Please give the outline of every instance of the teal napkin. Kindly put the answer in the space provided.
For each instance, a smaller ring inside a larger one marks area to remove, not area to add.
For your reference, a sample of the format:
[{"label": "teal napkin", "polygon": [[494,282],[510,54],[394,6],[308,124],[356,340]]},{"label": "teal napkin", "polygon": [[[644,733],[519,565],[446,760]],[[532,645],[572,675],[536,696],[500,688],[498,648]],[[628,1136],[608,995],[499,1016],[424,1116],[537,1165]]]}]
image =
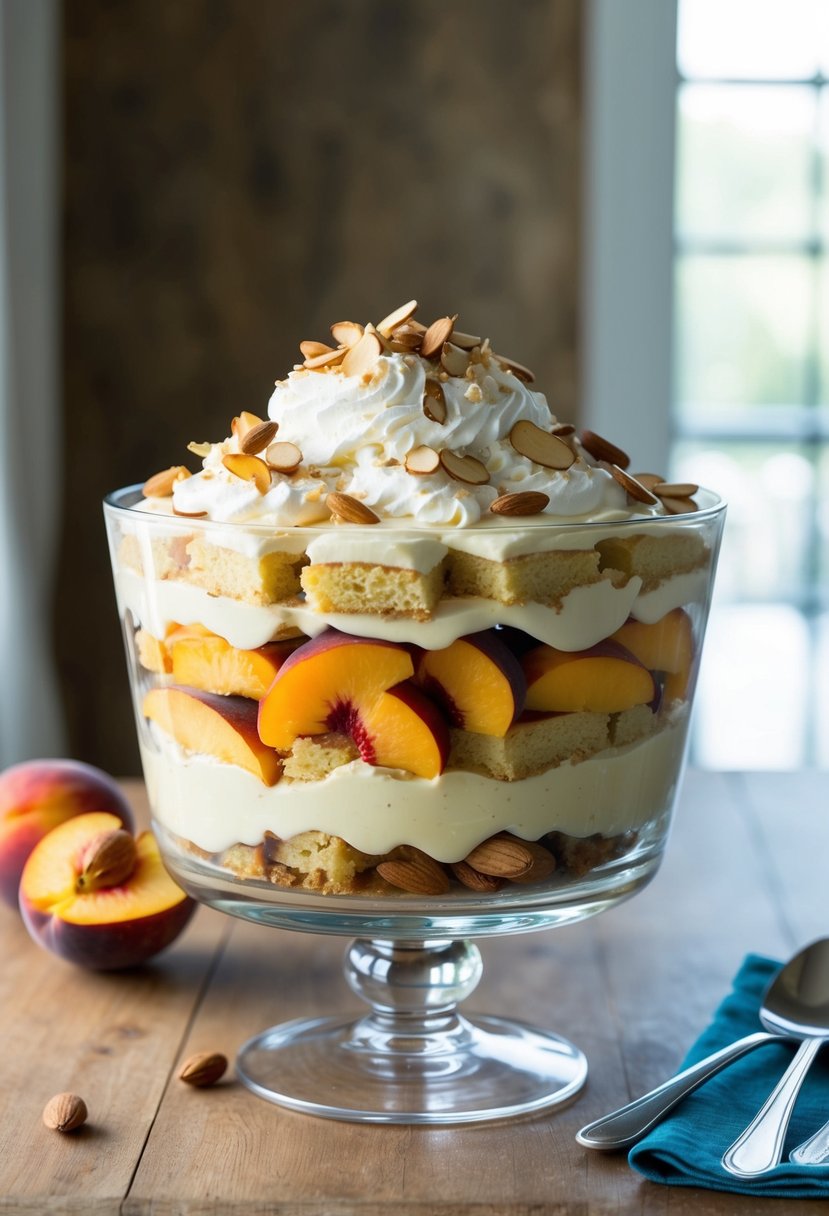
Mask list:
[{"label": "teal napkin", "polygon": [[[756,1114],[792,1059],[797,1044],[765,1044],[731,1064],[682,1101],[668,1117],[630,1150],[629,1164],[651,1181],[757,1195],[785,1197],[829,1198],[829,1166],[792,1165],[787,1159],[789,1151],[815,1132],[829,1117],[829,1047],[823,1049],[812,1065],[798,1097],[784,1145],[783,1160],[773,1171],[752,1180],[739,1179],[726,1172],[720,1164],[721,1156]],[[751,954],[744,961],[734,981],[733,990],[723,1001],[709,1026],[693,1046],[682,1065],[683,1069],[739,1038],[763,1028],[758,1016],[764,990],[782,964]]]}]

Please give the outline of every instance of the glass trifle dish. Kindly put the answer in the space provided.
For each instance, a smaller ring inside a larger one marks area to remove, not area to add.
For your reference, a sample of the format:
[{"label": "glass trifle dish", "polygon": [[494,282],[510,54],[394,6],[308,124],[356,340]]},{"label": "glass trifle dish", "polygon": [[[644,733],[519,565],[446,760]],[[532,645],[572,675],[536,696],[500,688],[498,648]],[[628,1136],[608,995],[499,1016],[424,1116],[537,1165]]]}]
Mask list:
[{"label": "glass trifle dish", "polygon": [[346,955],[346,978],[372,1008],[363,1018],[315,1017],[269,1029],[242,1047],[236,1067],[243,1082],[271,1101],[333,1117],[392,1122],[460,1122],[540,1109],[571,1097],[585,1081],[583,1053],[554,1034],[499,1017],[467,1019],[455,1007],[476,985],[482,964],[473,937],[565,924],[604,910],[642,888],[660,864],[681,774],[692,699],[724,511],[716,494],[651,473],[629,473],[630,457],[616,443],[557,419],[526,369],[447,317],[422,326],[411,302],[375,324],[333,324],[333,343],[302,342],[302,362],[274,387],[265,418],[242,411],[221,441],[189,444],[200,470],[175,466],[108,497],[105,510],[153,826],[168,868],[184,888],[205,904],[270,925],[354,937]]}]

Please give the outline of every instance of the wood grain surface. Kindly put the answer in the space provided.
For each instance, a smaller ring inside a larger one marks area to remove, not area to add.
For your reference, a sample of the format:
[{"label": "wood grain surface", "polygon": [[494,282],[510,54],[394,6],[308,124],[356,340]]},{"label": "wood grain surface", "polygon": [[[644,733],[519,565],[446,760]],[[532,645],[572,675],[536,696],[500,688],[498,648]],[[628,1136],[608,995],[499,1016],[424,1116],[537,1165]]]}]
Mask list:
[{"label": "wood grain surface", "polygon": [[[470,1010],[511,1014],[575,1038],[591,1062],[588,1086],[570,1107],[547,1115],[470,1128],[409,1128],[353,1125],[311,1118],[268,1105],[230,1078],[209,1091],[192,1090],[176,1080],[176,1066],[191,1052],[210,1048],[232,1055],[249,1035],[278,1020],[357,1007],[342,978],[343,941],[245,924],[202,909],[179,942],[151,967],[110,976],[78,971],[38,950],[10,910],[0,916],[4,953],[0,992],[3,1059],[0,1089],[0,1211],[7,1213],[122,1213],[126,1216],[309,1216],[317,1213],[335,1216],[594,1216],[622,1212],[664,1216],[812,1216],[826,1204],[747,1198],[647,1183],[629,1169],[623,1156],[587,1153],[574,1143],[577,1128],[669,1076],[709,1018],[747,950],[781,957],[826,930],[825,861],[829,847],[829,773],[730,775],[690,773],[666,861],[648,890],[605,916],[566,929],[482,942],[485,977],[469,1002]],[[46,1100],[61,1089],[81,1093],[91,1112],[88,1126],[69,1136],[48,1132],[39,1121]],[[142,788],[133,782],[128,791],[143,806]]]}]

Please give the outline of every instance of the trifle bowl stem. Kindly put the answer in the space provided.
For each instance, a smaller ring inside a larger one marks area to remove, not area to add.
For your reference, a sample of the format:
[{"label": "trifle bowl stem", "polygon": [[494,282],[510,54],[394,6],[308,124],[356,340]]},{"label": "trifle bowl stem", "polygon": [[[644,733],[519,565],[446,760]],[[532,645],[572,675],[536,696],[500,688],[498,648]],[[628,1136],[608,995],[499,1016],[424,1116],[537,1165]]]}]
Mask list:
[{"label": "trifle bowl stem", "polygon": [[582,1052],[563,1038],[509,1019],[488,1016],[464,1017],[456,1006],[476,989],[483,968],[479,949],[469,940],[430,940],[402,943],[381,939],[355,939],[347,948],[344,968],[349,987],[369,1005],[371,1012],[361,1017],[325,1017],[294,1020],[271,1028],[246,1042],[237,1057],[237,1075],[256,1094],[279,1105],[325,1117],[362,1122],[409,1124],[448,1124],[497,1119],[556,1106],[574,1097],[585,1083],[588,1065]]}]

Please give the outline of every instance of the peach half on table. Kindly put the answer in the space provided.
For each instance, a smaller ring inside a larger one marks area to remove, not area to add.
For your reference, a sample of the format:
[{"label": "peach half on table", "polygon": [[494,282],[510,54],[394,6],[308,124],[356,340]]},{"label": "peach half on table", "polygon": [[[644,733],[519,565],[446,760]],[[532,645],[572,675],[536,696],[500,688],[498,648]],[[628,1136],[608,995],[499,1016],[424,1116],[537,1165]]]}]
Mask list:
[{"label": "peach half on table", "polygon": [[638,660],[651,670],[666,673],[664,695],[667,701],[682,699],[688,694],[694,650],[692,625],[688,614],[682,607],[671,611],[654,623],[648,624],[630,618],[610,639],[626,647]]},{"label": "peach half on table", "polygon": [[30,933],[41,946],[69,962],[92,969],[103,970],[138,966],[171,944],[187,924],[196,905],[165,871],[153,833],[143,832],[134,840],[116,816],[100,812],[81,815],[58,826],[38,843],[26,863],[21,877],[19,894],[21,914]]},{"label": "peach half on table", "polygon": [[421,688],[441,705],[452,726],[476,733],[503,738],[523,709],[526,698],[526,680],[519,661],[493,629],[460,637],[446,648],[422,652],[417,664],[416,681]]},{"label": "peach half on table", "polygon": [[46,834],[65,821],[87,812],[104,811],[115,815],[124,827],[131,829],[134,821],[129,805],[113,779],[100,769],[74,760],[56,759],[30,760],[13,766],[0,773],[0,898],[17,909],[19,881],[26,861],[33,848]]},{"label": "peach half on table", "polygon": [[653,702],[657,696],[657,689],[651,672],[628,650],[617,643],[606,640],[586,650],[566,652],[543,645],[527,653],[521,661],[527,681],[527,709],[545,712],[593,712],[614,713]]},{"label": "peach half on table", "polygon": [[226,764],[236,765],[250,772],[268,786],[275,785],[281,774],[281,762],[274,750],[261,741],[257,729],[257,701],[237,696],[224,696],[196,689],[172,686],[152,688],[145,696],[142,707],[143,714],[187,751],[212,756]]},{"label": "peach half on table", "polygon": [[284,662],[268,692],[259,704],[259,734],[264,743],[279,750],[288,750],[298,737],[336,731],[349,735],[367,764],[403,769],[421,777],[434,778],[444,770],[449,750],[448,727],[438,707],[410,681],[415,669],[409,649],[397,643],[358,637],[331,628],[297,648]]}]

